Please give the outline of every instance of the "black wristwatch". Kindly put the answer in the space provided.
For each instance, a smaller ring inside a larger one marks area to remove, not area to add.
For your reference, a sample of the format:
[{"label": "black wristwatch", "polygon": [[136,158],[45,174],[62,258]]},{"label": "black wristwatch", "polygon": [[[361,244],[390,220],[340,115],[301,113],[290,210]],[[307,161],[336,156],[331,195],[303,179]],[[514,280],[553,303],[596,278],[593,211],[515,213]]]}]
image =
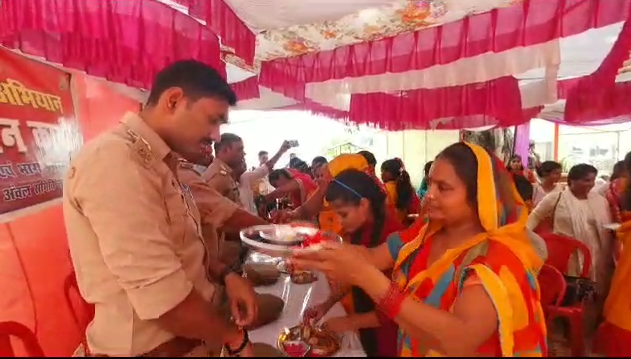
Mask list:
[{"label": "black wristwatch", "polygon": [[238,348],[234,349],[230,348],[226,343],[224,346],[224,348],[228,354],[228,355],[233,356],[239,356],[239,355],[245,348],[250,341],[249,340],[249,336],[247,331],[246,330],[242,330],[243,333],[243,337],[242,342]]}]

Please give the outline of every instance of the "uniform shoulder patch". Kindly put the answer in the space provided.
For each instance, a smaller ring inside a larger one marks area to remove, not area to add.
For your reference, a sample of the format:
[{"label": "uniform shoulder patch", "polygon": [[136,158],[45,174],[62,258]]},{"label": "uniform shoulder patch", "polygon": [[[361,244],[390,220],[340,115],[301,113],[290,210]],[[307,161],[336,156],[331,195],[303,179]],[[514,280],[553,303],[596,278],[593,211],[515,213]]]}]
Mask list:
[{"label": "uniform shoulder patch", "polygon": [[132,130],[127,130],[131,140],[130,146],[133,154],[145,167],[150,167],[157,159],[153,153],[149,144],[146,140]]}]

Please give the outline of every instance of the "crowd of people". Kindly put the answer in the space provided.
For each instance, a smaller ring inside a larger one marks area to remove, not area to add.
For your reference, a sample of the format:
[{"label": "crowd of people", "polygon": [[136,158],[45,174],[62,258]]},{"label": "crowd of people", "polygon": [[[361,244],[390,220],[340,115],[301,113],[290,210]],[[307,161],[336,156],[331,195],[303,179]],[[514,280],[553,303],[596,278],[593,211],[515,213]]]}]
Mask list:
[{"label": "crowd of people", "polygon": [[[240,243],[237,232],[253,225],[302,221],[341,235],[345,243],[327,243],[322,250],[296,253],[291,259],[292,267],[324,273],[333,288],[328,299],[305,310],[303,320],[338,333],[357,331],[367,356],[542,356],[547,355],[546,326],[537,277],[547,257],[545,242],[536,233],[549,231],[576,239],[589,247],[594,265],[590,277],[597,285],[597,310],[604,311],[603,335],[607,354],[628,354],[631,340],[631,295],[622,287],[631,280],[631,254],[628,247],[616,246],[631,235],[631,154],[608,185],[594,191],[597,170],[583,163],[569,169],[566,185],[559,185],[563,170],[558,163],[535,158],[525,171],[518,156],[505,165],[496,155],[479,146],[463,142],[450,145],[424,166],[424,180],[416,190],[401,158],[387,159],[380,164],[370,151],[340,155],[330,160],[319,155],[309,164],[293,156],[287,168],[275,168],[280,158],[293,147],[288,140],[270,157],[268,151],[259,152],[259,165],[248,170],[245,161],[245,144],[238,135],[218,132],[236,98],[229,86],[213,69],[194,61],[179,61],[158,73],[147,104],[140,114],[128,114],[118,126],[87,144],[73,161],[65,184],[64,211],[71,253],[82,296],[96,308],[93,323],[87,328],[87,352],[100,356],[215,356],[222,350],[226,356],[254,356],[257,348],[249,341],[247,329],[266,324],[266,305],[280,299],[256,294],[244,268],[247,251]],[[338,301],[346,307],[346,316],[321,320]],[[602,225],[621,222],[616,243],[613,232]],[[583,263],[577,255],[572,270],[578,273]]]}]

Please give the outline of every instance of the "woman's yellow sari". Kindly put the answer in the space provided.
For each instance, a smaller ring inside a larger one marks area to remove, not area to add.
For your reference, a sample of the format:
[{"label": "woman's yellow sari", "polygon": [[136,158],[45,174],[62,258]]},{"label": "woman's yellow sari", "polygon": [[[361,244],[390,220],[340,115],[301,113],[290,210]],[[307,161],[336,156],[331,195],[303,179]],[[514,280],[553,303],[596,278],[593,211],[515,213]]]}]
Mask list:
[{"label": "woman's yellow sari", "polygon": [[631,212],[621,212],[620,215],[622,223],[622,227],[617,231],[617,238],[621,243],[622,247],[614,273],[610,290],[605,302],[604,311],[604,323],[600,326],[596,342],[599,350],[608,357],[627,357],[631,356],[631,291],[629,287],[631,283]]},{"label": "woman's yellow sari", "polygon": [[[473,237],[459,247],[447,251],[440,259],[428,266],[426,260],[432,236],[442,228],[442,223],[432,222],[425,226],[415,225],[409,230],[391,236],[387,243],[395,262],[393,278],[399,285],[402,291],[425,303],[450,312],[463,287],[465,279],[472,278],[483,285],[497,310],[499,326],[497,332],[477,350],[477,354],[488,356],[523,356],[538,357],[546,354],[546,330],[543,312],[539,301],[540,297],[537,274],[543,263],[531,245],[526,232],[527,211],[506,170],[501,162],[479,146],[468,144],[476,156],[478,164],[478,212],[481,223],[486,232]],[[442,356],[438,353],[425,347],[420,342],[404,332],[399,333],[399,356]]]}]

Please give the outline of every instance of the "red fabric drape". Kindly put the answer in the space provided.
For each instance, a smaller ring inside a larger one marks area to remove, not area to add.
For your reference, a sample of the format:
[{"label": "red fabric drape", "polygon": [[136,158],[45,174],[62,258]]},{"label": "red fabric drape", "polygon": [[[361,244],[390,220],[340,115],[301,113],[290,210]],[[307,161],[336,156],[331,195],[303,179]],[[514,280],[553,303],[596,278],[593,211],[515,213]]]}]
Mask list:
[{"label": "red fabric drape", "polygon": [[577,34],[591,28],[601,27],[625,20],[631,2],[626,0],[526,0],[521,3],[508,7],[470,16],[458,21],[390,38],[342,47],[332,50],[270,61],[262,64],[260,80],[262,85],[291,98],[301,101],[305,98],[305,84],[311,82],[323,82],[328,80],[419,70],[490,52],[502,52],[516,47],[533,45]]},{"label": "red fabric drape", "polygon": [[631,50],[631,8],[627,12],[627,19],[615,43],[610,52],[599,67],[594,73],[580,78],[560,82],[558,86],[559,98],[566,98],[564,122],[579,124],[606,119],[619,120],[631,118],[631,83],[615,83],[619,70],[628,58]]},{"label": "red fabric drape", "polygon": [[523,122],[521,100],[518,84],[518,80],[513,77],[505,77],[483,83],[434,89],[422,89],[402,92],[398,94],[377,93],[352,95],[350,109],[350,120],[356,123],[374,125],[380,128],[395,131],[409,129],[450,129],[471,128],[495,125],[506,127],[517,125]]},{"label": "red fabric drape", "polygon": [[56,63],[116,82],[123,83],[134,87],[149,88],[156,73],[167,64],[179,59],[195,58],[212,66],[225,75],[225,66],[220,60],[220,45],[217,36],[194,19],[162,3],[152,0],[121,1],[109,0],[90,1],[66,0],[3,0],[0,9],[0,45],[44,58],[51,62]]},{"label": "red fabric drape", "polygon": [[74,87],[74,94],[78,107],[78,114],[80,130],[82,134],[84,141],[88,141],[100,133],[117,124],[126,112],[138,112],[140,108],[140,103],[115,91],[104,82],[82,74],[73,74],[72,79]]},{"label": "red fabric drape", "polygon": [[476,128],[489,126],[508,127],[525,123],[538,115],[544,106],[522,109],[520,94],[517,88],[517,80],[511,76],[479,84],[473,84],[436,89],[422,89],[402,92],[398,94],[375,93],[351,95],[350,111],[343,111],[308,100],[301,103],[279,108],[281,110],[302,110],[334,119],[372,126],[393,131],[412,129],[451,129]]},{"label": "red fabric drape", "polygon": [[247,64],[252,65],[254,62],[256,42],[256,35],[243,22],[227,4],[224,0],[176,0],[181,4],[187,6],[191,15],[206,21],[208,27],[221,37],[223,43],[233,49],[236,56],[244,60]]},{"label": "red fabric drape", "polygon": [[260,97],[260,94],[258,78],[257,76],[254,76],[235,83],[229,85],[236,94],[239,101],[242,101],[250,99],[255,99]]}]

